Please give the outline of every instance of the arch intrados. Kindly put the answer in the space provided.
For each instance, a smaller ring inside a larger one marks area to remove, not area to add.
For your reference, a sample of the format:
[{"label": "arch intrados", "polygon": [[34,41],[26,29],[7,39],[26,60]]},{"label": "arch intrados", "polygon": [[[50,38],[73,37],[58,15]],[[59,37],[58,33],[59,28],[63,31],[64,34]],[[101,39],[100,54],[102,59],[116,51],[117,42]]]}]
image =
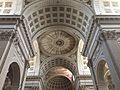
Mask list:
[{"label": "arch intrados", "polygon": [[[47,74],[46,73],[47,72],[52,68],[58,66],[66,68],[71,71],[74,76],[78,75],[77,74],[77,66],[75,62],[69,58],[67,58],[60,56],[61,57],[56,56],[55,58],[55,56],[51,58],[48,58],[48,60],[45,60],[41,66],[40,69],[43,75]],[[67,66],[63,64],[61,65],[57,65],[57,64],[47,69],[46,68],[45,74],[44,72],[43,74],[43,69],[42,68],[46,65],[44,64],[48,64],[48,63],[53,61],[54,59],[54,63],[57,59],[61,59],[65,61],[65,60],[69,62],[71,64],[75,66],[73,67],[67,67]]]},{"label": "arch intrados", "polygon": [[54,75],[47,80],[47,82],[53,78],[57,77],[62,76],[66,78],[72,83],[72,82],[66,75],[60,74],[56,74],[58,75]]},{"label": "arch intrados", "polygon": [[[68,70],[72,75],[73,76],[74,76],[72,72],[67,68],[60,66],[56,66],[51,68],[46,72],[45,76],[51,71],[56,68],[58,69],[63,68]],[[66,76],[67,75],[61,74],[56,74],[53,76],[60,75]]]}]

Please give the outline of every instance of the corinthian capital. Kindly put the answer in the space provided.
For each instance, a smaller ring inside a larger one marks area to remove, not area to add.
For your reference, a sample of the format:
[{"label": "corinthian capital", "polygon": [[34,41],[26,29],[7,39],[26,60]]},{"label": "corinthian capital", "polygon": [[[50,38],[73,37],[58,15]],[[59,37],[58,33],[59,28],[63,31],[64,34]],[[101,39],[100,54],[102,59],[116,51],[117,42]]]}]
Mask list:
[{"label": "corinthian capital", "polygon": [[0,41],[6,41],[10,39],[11,36],[12,38],[13,32],[14,31],[0,31]]},{"label": "corinthian capital", "polygon": [[108,31],[104,30],[102,33],[104,37],[104,38],[109,39],[115,39],[115,40],[119,38],[120,38],[120,32],[118,32],[114,30]]}]

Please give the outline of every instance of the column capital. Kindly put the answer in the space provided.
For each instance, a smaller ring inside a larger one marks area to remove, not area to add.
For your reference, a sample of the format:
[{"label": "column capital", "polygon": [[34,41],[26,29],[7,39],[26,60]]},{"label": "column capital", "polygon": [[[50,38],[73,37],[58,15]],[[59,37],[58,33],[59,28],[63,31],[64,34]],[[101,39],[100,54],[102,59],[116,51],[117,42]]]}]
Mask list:
[{"label": "column capital", "polygon": [[104,30],[103,29],[102,34],[105,39],[112,40],[118,40],[116,39],[120,38],[120,32],[118,32],[115,30],[110,30],[112,31],[108,30],[110,31]]},{"label": "column capital", "polygon": [[10,37],[12,39],[14,35],[14,32],[12,31],[0,31],[0,41],[6,41],[10,40]]}]

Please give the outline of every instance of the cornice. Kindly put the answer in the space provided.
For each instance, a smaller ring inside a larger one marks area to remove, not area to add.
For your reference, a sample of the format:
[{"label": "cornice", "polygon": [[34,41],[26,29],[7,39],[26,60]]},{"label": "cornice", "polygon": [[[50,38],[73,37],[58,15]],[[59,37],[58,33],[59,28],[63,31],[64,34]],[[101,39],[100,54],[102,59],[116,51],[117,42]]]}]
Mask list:
[{"label": "cornice", "polygon": [[97,22],[97,24],[102,25],[120,25],[120,15],[96,15],[95,18]]}]

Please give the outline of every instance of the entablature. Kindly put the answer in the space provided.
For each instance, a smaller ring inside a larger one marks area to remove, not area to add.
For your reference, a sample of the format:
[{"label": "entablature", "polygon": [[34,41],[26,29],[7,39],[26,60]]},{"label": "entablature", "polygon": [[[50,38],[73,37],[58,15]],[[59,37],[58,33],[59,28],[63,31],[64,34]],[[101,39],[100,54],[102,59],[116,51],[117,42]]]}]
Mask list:
[{"label": "entablature", "polygon": [[120,15],[96,15],[95,18],[98,24],[99,25],[100,25],[101,30],[102,28],[105,29],[113,29],[111,28],[115,29],[120,28]]}]

